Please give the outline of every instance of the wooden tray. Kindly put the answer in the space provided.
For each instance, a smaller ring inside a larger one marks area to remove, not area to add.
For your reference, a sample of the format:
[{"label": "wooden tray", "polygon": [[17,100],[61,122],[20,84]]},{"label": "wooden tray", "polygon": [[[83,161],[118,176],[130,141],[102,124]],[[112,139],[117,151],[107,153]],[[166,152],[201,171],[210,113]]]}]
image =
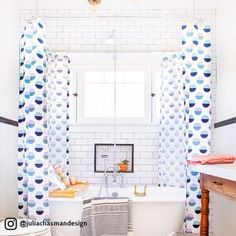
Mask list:
[{"label": "wooden tray", "polygon": [[49,193],[49,197],[54,198],[71,198],[75,198],[78,194],[78,193],[83,191],[87,188],[89,184],[86,182],[79,182],[75,185],[73,185],[64,190],[56,189],[58,190],[50,191]]}]

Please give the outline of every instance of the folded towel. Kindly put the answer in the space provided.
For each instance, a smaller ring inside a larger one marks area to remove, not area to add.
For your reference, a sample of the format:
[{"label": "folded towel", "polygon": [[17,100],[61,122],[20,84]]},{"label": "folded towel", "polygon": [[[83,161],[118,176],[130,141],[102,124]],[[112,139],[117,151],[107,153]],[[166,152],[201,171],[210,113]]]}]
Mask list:
[{"label": "folded towel", "polygon": [[187,162],[190,164],[199,164],[203,165],[210,164],[230,164],[235,162],[236,158],[235,156],[225,155],[206,155],[204,156],[200,156],[194,157]]},{"label": "folded towel", "polygon": [[82,222],[87,222],[87,226],[81,228],[81,236],[127,236],[128,230],[128,198],[94,198],[92,199],[88,199],[84,201],[83,213],[82,218]]}]

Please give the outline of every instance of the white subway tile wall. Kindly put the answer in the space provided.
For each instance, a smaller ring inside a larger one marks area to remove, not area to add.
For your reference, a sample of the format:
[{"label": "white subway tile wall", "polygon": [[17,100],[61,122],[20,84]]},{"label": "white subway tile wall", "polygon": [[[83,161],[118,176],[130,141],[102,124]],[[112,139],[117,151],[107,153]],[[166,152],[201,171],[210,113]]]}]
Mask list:
[{"label": "white subway tile wall", "polygon": [[[181,34],[180,29],[182,24],[186,22],[192,21],[193,10],[178,10],[172,9],[168,10],[154,9],[133,10],[129,9],[115,10],[110,9],[93,11],[88,10],[58,9],[54,10],[50,9],[39,9],[37,13],[39,17],[45,20],[47,27],[47,33],[48,47],[50,50],[70,52],[78,51],[79,52],[97,52],[113,50],[113,46],[105,44],[107,40],[115,29],[116,35],[117,51],[143,51],[147,52],[154,51],[176,51],[181,49]],[[128,174],[126,179],[127,183],[157,184],[158,156],[158,126],[149,125],[145,126],[135,126],[121,126],[117,135],[117,143],[134,143],[134,174]],[[99,183],[101,175],[93,173],[94,143],[112,143],[113,136],[113,129],[100,126],[71,126],[70,133],[70,173],[90,182]],[[212,39],[213,43],[212,52],[212,65],[213,79],[212,86],[213,90],[212,99],[212,124],[214,123],[216,115],[216,18],[216,9],[208,10],[199,9],[195,12],[199,19],[197,21],[203,20],[212,26]],[[21,22],[23,26],[24,20],[36,14],[35,9],[24,9],[21,13]],[[212,149],[214,152],[214,128],[212,135]]]},{"label": "white subway tile wall", "polygon": [[[172,9],[168,10],[154,9],[132,10],[134,9],[112,10],[112,9],[92,11],[86,10],[76,10],[70,9],[64,10],[40,9],[37,13],[39,17],[45,20],[47,27],[48,48],[51,50],[69,52],[106,52],[114,50],[113,46],[106,43],[107,39],[111,36],[113,29],[116,33],[116,37],[117,51],[123,52],[179,51],[181,47],[181,35],[180,28],[182,24],[187,22],[192,21],[193,10],[180,10]],[[158,145],[159,127],[152,125],[125,125],[117,127],[117,143],[134,143],[134,173],[125,174],[125,182],[128,184],[158,184]],[[72,125],[70,128],[70,174],[77,176],[82,180],[97,184],[101,182],[102,174],[94,173],[94,143],[112,143],[114,138],[113,129],[111,126],[88,126]],[[216,9],[208,10],[200,9],[195,11],[199,19],[195,21],[203,19],[212,27],[212,41],[213,43],[212,52],[212,125],[215,121],[216,115],[216,16]],[[24,20],[36,13],[34,9],[24,9],[21,13],[21,21],[23,25]],[[215,149],[214,134],[214,129],[212,129],[212,153]],[[211,208],[215,199],[211,198]]]},{"label": "white subway tile wall", "polygon": [[[99,10],[95,11],[87,10],[51,10],[43,9],[38,11],[38,15],[45,20],[47,27],[47,31],[48,45],[51,50],[64,51],[71,51],[75,50],[88,51],[102,51],[113,50],[113,46],[106,45],[106,41],[114,29],[116,33],[116,38],[117,50],[147,51],[158,50],[156,51],[176,50],[180,50],[180,27],[183,22],[190,21],[193,14],[192,10],[157,10],[153,9],[135,10]],[[212,25],[213,31],[215,30],[215,10],[197,10],[196,15],[208,22]],[[21,14],[21,21],[35,14],[35,10],[29,9],[24,9]]]},{"label": "white subway tile wall", "polygon": [[[117,128],[116,142],[120,144],[134,144],[134,173],[129,173],[125,174],[125,184],[158,184],[158,177],[157,173],[158,163],[158,126],[151,125],[131,126],[119,126]],[[94,173],[94,143],[114,143],[114,137],[113,126],[106,125],[104,126],[95,125],[91,126],[83,125],[72,125],[70,128],[71,137],[70,135],[70,173],[77,176],[83,180],[98,184],[100,183],[102,174],[98,173]],[[112,152],[107,154],[113,156],[113,150]],[[80,138],[82,133],[82,139]]]}]

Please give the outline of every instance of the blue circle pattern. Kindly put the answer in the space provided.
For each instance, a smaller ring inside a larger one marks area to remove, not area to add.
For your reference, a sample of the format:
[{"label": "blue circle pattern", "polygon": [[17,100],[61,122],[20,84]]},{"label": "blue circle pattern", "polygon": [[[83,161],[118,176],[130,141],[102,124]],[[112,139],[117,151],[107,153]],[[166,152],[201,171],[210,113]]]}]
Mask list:
[{"label": "blue circle pattern", "polygon": [[21,39],[20,60],[20,81],[19,92],[20,96],[19,101],[19,126],[18,135],[19,139],[18,144],[18,203],[19,217],[41,220],[49,220],[49,206],[44,204],[48,197],[47,176],[48,161],[47,136],[44,118],[46,114],[46,64],[47,66],[46,58],[47,52],[45,42],[45,28],[43,22],[38,19],[32,23],[27,23],[23,31]]},{"label": "blue circle pattern", "polygon": [[49,156],[50,164],[60,164],[69,175],[68,167],[69,163],[69,105],[69,99],[70,73],[70,67],[69,69],[70,61],[67,56],[51,53],[48,56],[48,69],[47,73],[48,77],[48,120],[49,128],[48,126],[49,148]]},{"label": "blue circle pattern", "polygon": [[[211,29],[208,25],[204,26],[194,25],[182,25],[182,49],[183,53],[182,57],[184,66],[184,70],[183,72],[185,83],[186,98],[187,112],[186,110],[188,125],[187,129],[188,145],[188,157],[189,159],[195,156],[208,154],[210,151],[211,129],[211,116],[210,112],[211,94],[211,36]],[[187,202],[186,225],[186,233],[199,233],[200,224],[201,194],[199,183],[199,173],[191,171],[191,169],[187,169]]]},{"label": "blue circle pattern", "polygon": [[161,106],[160,111],[161,116],[160,123],[160,136],[159,140],[160,144],[159,155],[159,182],[160,186],[177,187],[186,187],[186,161],[187,157],[186,148],[186,128],[185,115],[184,92],[183,87],[184,85],[182,77],[182,68],[181,53],[164,53],[161,66],[162,69],[161,74],[161,98],[160,102]]}]

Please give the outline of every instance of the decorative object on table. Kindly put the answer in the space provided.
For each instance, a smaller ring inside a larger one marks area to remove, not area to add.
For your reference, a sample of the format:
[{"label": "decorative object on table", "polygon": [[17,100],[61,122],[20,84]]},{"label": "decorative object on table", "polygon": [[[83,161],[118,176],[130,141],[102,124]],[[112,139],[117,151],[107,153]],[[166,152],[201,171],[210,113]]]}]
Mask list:
[{"label": "decorative object on table", "polygon": [[122,172],[126,172],[128,169],[129,160],[127,159],[126,159],[122,161],[118,164],[119,166],[119,171]]},{"label": "decorative object on table", "polygon": [[69,177],[70,183],[72,186],[77,184],[77,177],[75,176],[71,176]]},{"label": "decorative object on table", "polygon": [[62,182],[61,177],[59,177],[56,173],[54,168],[52,167],[54,166],[49,166],[48,171],[48,177],[50,189],[52,190],[56,189],[65,190],[66,188],[65,184]]},{"label": "decorative object on table", "polygon": [[65,175],[65,170],[58,164],[53,166],[49,166],[49,178],[50,186],[49,197],[57,197],[70,198],[74,198],[88,186],[88,182],[78,181],[78,178],[75,176],[71,176],[69,177]]},{"label": "decorative object on table", "polygon": [[56,174],[58,175],[61,180],[65,185],[67,187],[71,186],[70,185],[69,179],[66,175],[64,169],[58,164],[57,164],[53,166]]},{"label": "decorative object on table", "polygon": [[58,189],[54,190],[49,192],[49,197],[56,198],[56,197],[71,198],[75,198],[80,193],[84,191],[88,186],[89,185],[88,182],[77,182],[76,184],[69,187],[64,190]]}]

